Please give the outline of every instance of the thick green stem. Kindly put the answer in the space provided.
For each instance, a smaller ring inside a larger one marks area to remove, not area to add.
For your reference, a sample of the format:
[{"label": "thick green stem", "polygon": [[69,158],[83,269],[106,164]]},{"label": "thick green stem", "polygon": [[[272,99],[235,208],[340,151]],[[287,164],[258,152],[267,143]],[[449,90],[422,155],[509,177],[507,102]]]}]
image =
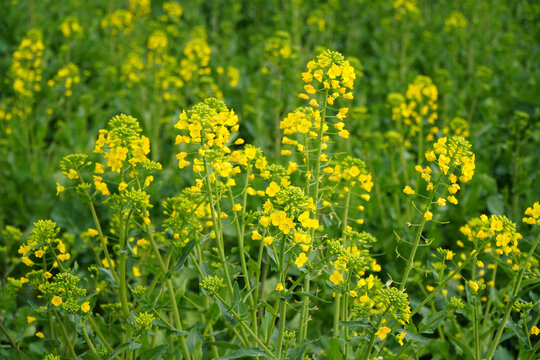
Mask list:
[{"label": "thick green stem", "polygon": [[473,315],[474,337],[474,345],[476,360],[481,360],[480,353],[480,347],[479,332],[478,323],[479,321],[477,313],[477,297],[476,294],[474,298],[473,309]]},{"label": "thick green stem", "polygon": [[342,294],[337,292],[334,302],[333,326],[333,336],[337,338],[339,330],[340,310],[340,306]]}]

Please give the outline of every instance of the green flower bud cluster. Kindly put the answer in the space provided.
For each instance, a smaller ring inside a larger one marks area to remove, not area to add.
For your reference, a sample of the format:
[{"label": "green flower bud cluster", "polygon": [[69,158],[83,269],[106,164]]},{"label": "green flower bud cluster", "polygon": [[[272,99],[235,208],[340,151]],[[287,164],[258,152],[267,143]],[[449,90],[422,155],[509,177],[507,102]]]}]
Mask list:
[{"label": "green flower bud cluster", "polygon": [[153,321],[155,320],[155,316],[152,314],[146,312],[142,312],[137,316],[135,318],[136,327],[137,331],[147,331],[151,329],[153,325]]},{"label": "green flower bud cluster", "polygon": [[224,280],[224,279],[217,276],[217,275],[215,276],[207,276],[201,281],[200,285],[206,292],[209,296],[211,296],[217,293],[221,288],[225,287]]}]

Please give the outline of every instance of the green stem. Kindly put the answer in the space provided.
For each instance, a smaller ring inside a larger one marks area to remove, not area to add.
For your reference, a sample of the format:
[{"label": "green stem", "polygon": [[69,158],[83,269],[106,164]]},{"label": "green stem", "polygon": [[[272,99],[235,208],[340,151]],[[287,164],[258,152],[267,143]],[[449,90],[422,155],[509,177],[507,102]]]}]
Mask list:
[{"label": "green stem", "polygon": [[53,308],[51,308],[53,311],[58,320],[58,322],[60,326],[67,344],[73,359],[77,359],[77,356],[74,349],[66,330],[62,320],[55,309]]},{"label": "green stem", "polygon": [[113,349],[101,331],[95,320],[91,317],[88,318],[91,327],[94,332],[99,338],[108,351],[112,353]]},{"label": "green stem", "polygon": [[486,359],[489,360],[492,358],[497,348],[506,324],[510,316],[513,305],[516,300],[515,298],[519,292],[524,273],[528,266],[530,260],[540,242],[540,234],[536,239],[535,243],[531,248],[528,254],[525,262],[517,277],[511,294],[511,298],[509,298],[502,321],[499,325]]},{"label": "green stem", "polygon": [[339,327],[340,313],[340,306],[342,294],[337,292],[334,302],[333,331],[333,336],[336,337],[338,336]]},{"label": "green stem", "polygon": [[534,347],[531,351],[527,358],[527,360],[533,360],[533,358],[536,353],[540,348],[540,341],[537,341],[536,345]]},{"label": "green stem", "polygon": [[102,248],[104,251],[108,265],[114,279],[117,283],[121,283],[113,265],[107,246],[100,224],[95,208],[92,202],[90,200],[89,204],[93,219],[98,232],[101,243]]},{"label": "green stem", "polygon": [[83,334],[87,344],[94,355],[97,359],[101,359],[100,355],[97,352],[92,341],[91,340],[89,336],[86,327],[86,325],[83,321],[82,326]]},{"label": "green stem", "polygon": [[223,264],[224,271],[228,289],[230,296],[232,297],[234,291],[226,259],[224,247],[224,242],[222,236],[220,216],[222,214],[216,212],[214,200],[213,191],[211,184],[210,174],[208,165],[205,157],[203,157],[204,168],[205,170],[206,182],[210,206],[213,225],[217,242],[218,242],[218,252],[220,259]]},{"label": "green stem", "polygon": [[[364,354],[364,360],[368,360],[370,357],[374,344],[376,340],[376,331],[371,334],[370,340],[367,351]],[[379,327],[384,317],[388,311],[390,307],[390,304],[389,304],[379,319],[375,328],[378,330]]]},{"label": "green stem", "polygon": [[[179,313],[175,294],[174,289],[172,282],[169,277],[166,281],[166,286],[168,291],[172,309],[176,327],[178,331],[183,331],[183,329]],[[153,250],[160,265],[161,270],[163,275],[167,274],[168,270],[162,258],[158,247],[150,227],[146,224],[146,230],[149,235],[151,245]],[[179,336],[181,344],[182,352],[185,359],[189,360],[191,359],[186,340],[185,336]]]},{"label": "green stem", "polygon": [[477,295],[474,296],[473,309],[473,316],[474,336],[475,340],[474,345],[476,360],[481,360],[480,353],[480,345],[478,324],[479,320],[477,316]]},{"label": "green stem", "polygon": [[0,321],[0,330],[5,334],[9,341],[12,347],[18,351],[20,351],[19,347],[18,346],[13,338],[9,333],[5,327],[4,328],[3,323],[4,322]]},{"label": "green stem", "polygon": [[[281,297],[277,299],[280,303],[280,313],[278,338],[276,347],[277,351],[278,358],[281,356],[283,341],[286,319],[286,300],[282,300]],[[287,239],[285,235],[282,239],[280,250],[279,269],[279,279],[281,283],[285,285],[286,278],[285,267],[285,252]]]},{"label": "green stem", "polygon": [[[413,266],[414,259],[425,224],[426,220],[424,216],[422,216],[422,220],[417,231],[414,242],[413,248],[410,254],[402,281],[400,285],[400,291],[404,290],[410,271]],[[426,203],[425,208],[422,215],[429,211],[432,202],[437,192],[437,190],[445,173],[441,172],[438,178],[435,186],[427,202]]]}]

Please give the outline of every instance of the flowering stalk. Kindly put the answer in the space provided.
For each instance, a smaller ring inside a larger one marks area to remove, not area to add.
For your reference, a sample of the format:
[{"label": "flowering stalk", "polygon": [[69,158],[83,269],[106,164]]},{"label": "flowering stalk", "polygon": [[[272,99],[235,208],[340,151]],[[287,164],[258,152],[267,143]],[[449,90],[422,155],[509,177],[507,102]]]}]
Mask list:
[{"label": "flowering stalk", "polygon": [[[406,265],[405,272],[400,285],[400,290],[403,291],[407,282],[410,271],[413,266],[414,259],[419,243],[426,222],[426,218],[427,217],[423,216],[420,224],[416,233],[414,243]],[[443,178],[443,173],[441,172],[437,180],[433,190],[425,206],[423,213],[424,214],[428,213],[438,188]]]}]

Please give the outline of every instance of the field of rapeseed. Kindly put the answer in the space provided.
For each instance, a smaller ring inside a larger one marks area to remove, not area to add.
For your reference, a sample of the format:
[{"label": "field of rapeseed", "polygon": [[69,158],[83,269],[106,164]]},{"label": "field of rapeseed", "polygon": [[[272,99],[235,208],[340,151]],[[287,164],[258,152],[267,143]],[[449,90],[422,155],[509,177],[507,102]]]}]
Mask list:
[{"label": "field of rapeseed", "polygon": [[540,355],[540,5],[536,1],[322,0],[111,0],[97,1],[7,0],[0,2],[0,185],[0,359],[223,359],[404,359],[538,359]]}]

